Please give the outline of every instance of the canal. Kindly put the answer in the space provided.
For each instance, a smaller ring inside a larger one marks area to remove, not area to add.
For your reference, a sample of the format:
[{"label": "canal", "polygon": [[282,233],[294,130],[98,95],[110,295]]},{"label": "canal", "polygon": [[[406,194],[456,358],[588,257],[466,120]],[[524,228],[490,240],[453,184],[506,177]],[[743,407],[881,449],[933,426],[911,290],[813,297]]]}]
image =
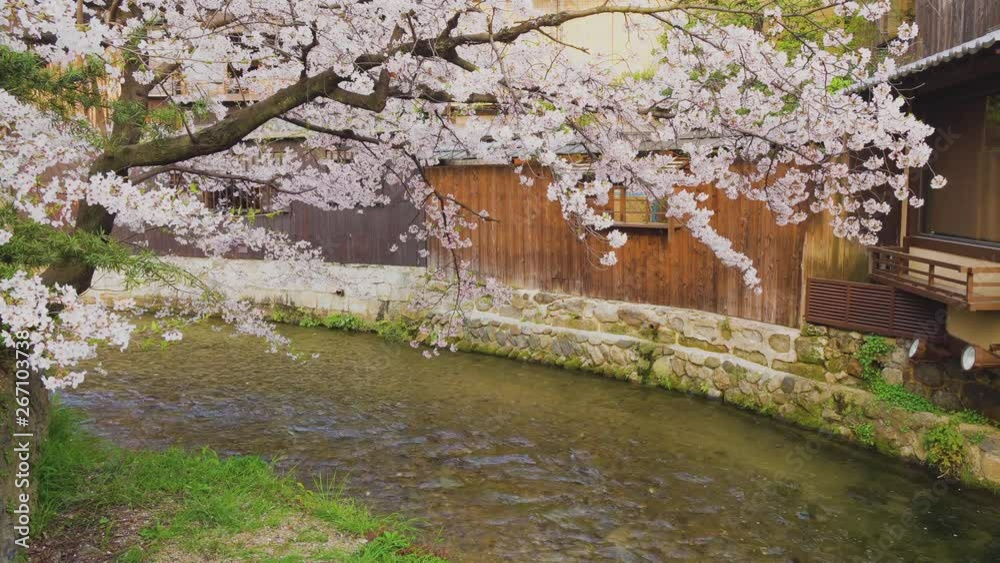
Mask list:
[{"label": "canal", "polygon": [[371,336],[293,327],[284,329],[306,361],[295,363],[283,355],[266,353],[261,343],[202,326],[190,329],[184,341],[165,349],[137,350],[105,357],[106,375],[93,375],[77,390],[64,394],[64,402],[88,412],[92,430],[125,447],[208,446],[224,454],[260,454],[309,477],[346,479],[349,494],[363,499],[377,511],[418,519],[428,537],[440,536],[453,559],[472,561],[669,561],[1000,561],[1000,504],[994,496],[937,482],[925,471],[764,418],[708,401],[563,370],[470,354],[449,354],[427,361],[418,351]]}]

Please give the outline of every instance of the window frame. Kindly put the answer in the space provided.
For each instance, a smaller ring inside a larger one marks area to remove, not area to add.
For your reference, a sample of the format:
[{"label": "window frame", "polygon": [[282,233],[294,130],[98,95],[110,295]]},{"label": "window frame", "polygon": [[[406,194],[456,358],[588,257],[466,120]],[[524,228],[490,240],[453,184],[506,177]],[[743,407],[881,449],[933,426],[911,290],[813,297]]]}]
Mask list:
[{"label": "window frame", "polygon": [[[616,210],[614,206],[617,198],[616,194],[620,192],[624,193],[627,202],[627,188],[617,185],[612,188],[608,204],[608,212],[612,215],[613,223],[611,228],[624,229],[637,229],[666,231],[669,232],[678,228],[675,220],[671,218],[665,218],[665,221],[634,222],[616,219]],[[624,210],[626,220],[628,216],[627,210]],[[648,204],[650,200],[644,199]]]},{"label": "window frame", "polygon": [[[926,176],[931,173],[926,168],[911,172],[910,183],[916,186],[914,192],[926,202],[924,206],[915,209],[911,207],[907,211],[906,231],[902,241],[906,251],[913,247],[942,252],[955,255],[994,262],[1000,262],[1000,241],[990,241],[958,236],[930,233],[925,230],[927,210],[932,201],[928,198]],[[915,112],[919,117],[924,118],[920,114],[921,105],[937,106],[941,104],[965,105],[970,101],[991,96],[1000,96],[1000,88],[995,83],[974,81],[978,82],[957,90],[953,89],[946,93],[938,91],[929,94],[926,99],[917,101]],[[980,143],[985,143],[985,130],[980,137]],[[996,183],[996,189],[1000,191],[1000,178]],[[947,185],[944,190],[949,190]]]}]

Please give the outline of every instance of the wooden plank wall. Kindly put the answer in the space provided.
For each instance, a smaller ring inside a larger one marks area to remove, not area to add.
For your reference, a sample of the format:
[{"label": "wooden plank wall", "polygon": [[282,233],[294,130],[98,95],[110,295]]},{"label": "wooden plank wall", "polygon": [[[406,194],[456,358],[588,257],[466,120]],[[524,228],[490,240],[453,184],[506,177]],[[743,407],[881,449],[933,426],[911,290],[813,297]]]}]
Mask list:
[{"label": "wooden plank wall", "polygon": [[[293,203],[287,211],[270,218],[257,217],[256,224],[289,234],[294,240],[305,240],[323,249],[325,260],[331,262],[391,265],[424,266],[427,260],[418,253],[426,244],[410,236],[405,244],[398,238],[418,216],[417,209],[394,194],[393,204],[367,209],[361,214],[354,210],[328,211],[300,203]],[[116,229],[116,236],[135,242],[146,239],[149,248],[161,254],[198,257],[204,255],[190,246],[178,244],[171,235],[158,231],[151,231],[139,236]],[[233,258],[262,258],[261,253],[238,251],[227,257]],[[399,247],[395,253],[389,250],[394,243]]]},{"label": "wooden plank wall", "polygon": [[[546,200],[544,181],[530,188],[521,186],[511,168],[504,166],[443,166],[430,170],[432,180],[441,192],[451,194],[475,210],[485,209],[499,222],[485,223],[472,233],[473,247],[460,253],[483,274],[493,276],[516,287],[538,289],[610,299],[698,309],[748,319],[789,326],[799,325],[804,225],[777,227],[763,203],[729,199],[709,189],[709,204],[716,210],[715,228],[755,261],[764,282],[762,295],[756,295],[742,284],[740,272],[724,267],[712,253],[681,228],[670,231],[629,229],[630,243],[618,250],[619,264],[609,269],[596,264],[600,254],[589,250],[577,240],[561,216],[559,205]],[[430,265],[437,268],[448,263],[448,256],[431,243]]]},{"label": "wooden plank wall", "polygon": [[915,20],[919,27],[917,47],[919,57],[929,56],[975,38],[1000,27],[1000,3],[996,0],[917,0],[915,8]]},{"label": "wooden plank wall", "polygon": [[829,226],[826,215],[814,215],[805,222],[806,236],[804,245],[802,271],[804,280],[812,277],[861,282],[868,279],[868,255],[865,247],[856,242],[836,237]]}]

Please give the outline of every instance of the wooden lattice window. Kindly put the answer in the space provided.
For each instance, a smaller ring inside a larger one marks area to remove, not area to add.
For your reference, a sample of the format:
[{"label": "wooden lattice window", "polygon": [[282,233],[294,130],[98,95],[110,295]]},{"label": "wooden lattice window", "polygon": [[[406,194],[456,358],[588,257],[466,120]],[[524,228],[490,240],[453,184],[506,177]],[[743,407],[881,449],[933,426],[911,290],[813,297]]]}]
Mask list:
[{"label": "wooden lattice window", "polygon": [[608,211],[617,226],[644,226],[668,228],[671,224],[671,220],[666,217],[666,209],[660,202],[649,199],[645,193],[635,192],[630,192],[624,187],[614,187],[611,192],[608,205]]}]

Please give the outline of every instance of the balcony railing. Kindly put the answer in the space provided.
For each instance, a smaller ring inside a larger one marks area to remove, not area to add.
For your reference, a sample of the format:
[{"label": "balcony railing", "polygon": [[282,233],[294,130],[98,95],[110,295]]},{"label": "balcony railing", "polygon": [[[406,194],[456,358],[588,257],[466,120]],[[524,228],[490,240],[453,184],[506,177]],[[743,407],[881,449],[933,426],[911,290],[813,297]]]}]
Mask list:
[{"label": "balcony railing", "polygon": [[869,271],[871,279],[889,285],[932,299],[972,310],[1000,310],[1000,264],[993,266],[970,266],[914,255],[898,247],[878,247],[870,249]]}]

